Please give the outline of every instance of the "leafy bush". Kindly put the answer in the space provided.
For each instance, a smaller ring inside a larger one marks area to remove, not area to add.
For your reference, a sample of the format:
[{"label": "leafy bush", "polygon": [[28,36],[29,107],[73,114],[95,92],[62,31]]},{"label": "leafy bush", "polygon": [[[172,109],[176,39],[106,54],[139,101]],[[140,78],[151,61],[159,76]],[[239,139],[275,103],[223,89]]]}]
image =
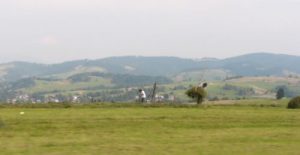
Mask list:
[{"label": "leafy bush", "polygon": [[300,96],[296,97],[289,101],[291,102],[288,103],[288,107],[286,108],[293,109],[300,108]]},{"label": "leafy bush", "polygon": [[197,103],[197,104],[201,104],[204,100],[204,99],[207,95],[207,93],[204,88],[200,87],[192,87],[192,88],[186,91],[186,95],[191,98],[196,99]]}]

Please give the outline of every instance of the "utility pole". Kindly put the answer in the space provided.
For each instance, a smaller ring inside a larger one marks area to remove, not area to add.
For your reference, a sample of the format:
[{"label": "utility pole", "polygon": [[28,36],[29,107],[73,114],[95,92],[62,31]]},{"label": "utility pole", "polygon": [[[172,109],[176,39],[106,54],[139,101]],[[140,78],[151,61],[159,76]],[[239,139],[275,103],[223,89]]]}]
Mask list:
[{"label": "utility pole", "polygon": [[151,102],[155,103],[155,100],[156,88],[157,83],[155,82],[153,86],[153,89]]}]

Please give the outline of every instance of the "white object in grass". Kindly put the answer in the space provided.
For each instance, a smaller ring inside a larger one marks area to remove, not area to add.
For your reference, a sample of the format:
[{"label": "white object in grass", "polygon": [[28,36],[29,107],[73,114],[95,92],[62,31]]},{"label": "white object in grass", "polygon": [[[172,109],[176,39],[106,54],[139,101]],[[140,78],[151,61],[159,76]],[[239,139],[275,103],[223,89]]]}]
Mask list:
[{"label": "white object in grass", "polygon": [[20,115],[24,115],[26,113],[24,112],[20,112]]}]

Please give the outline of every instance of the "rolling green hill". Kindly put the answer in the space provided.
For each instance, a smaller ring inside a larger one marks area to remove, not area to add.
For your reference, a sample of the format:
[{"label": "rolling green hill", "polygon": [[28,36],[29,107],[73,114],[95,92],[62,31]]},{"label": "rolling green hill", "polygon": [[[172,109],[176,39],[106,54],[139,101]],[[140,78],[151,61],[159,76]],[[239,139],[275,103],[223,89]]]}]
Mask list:
[{"label": "rolling green hill", "polygon": [[200,60],[184,59],[173,57],[136,57],[132,56],[122,57],[116,57],[94,60],[80,60],[51,65],[21,62],[14,62],[0,65],[0,101],[6,101],[7,99],[30,98],[41,98],[49,96],[73,96],[98,97],[102,100],[111,101],[132,101],[136,97],[136,88],[144,88],[147,94],[151,95],[153,83],[158,82],[158,86],[157,94],[168,98],[173,95],[178,102],[187,101],[184,92],[190,87],[197,84],[202,81],[208,81],[210,84],[208,89],[209,93],[209,99],[230,99],[253,98],[257,97],[261,98],[273,98],[276,91],[279,87],[284,88],[287,97],[297,96],[300,91],[298,88],[300,84],[299,79],[300,69],[296,66],[300,66],[300,57],[285,55],[279,55],[263,53],[252,54],[220,60],[216,59],[206,59]]},{"label": "rolling green hill", "polygon": [[[88,96],[98,97],[102,95],[101,100],[110,100],[125,101],[129,99],[134,99],[138,88],[146,87],[153,84],[155,82],[162,84],[168,84],[173,82],[168,78],[160,76],[133,75],[129,74],[118,74],[95,72],[85,72],[72,75],[65,78],[49,77],[35,77],[25,78],[11,82],[6,83],[2,83],[0,91],[0,101],[5,101],[8,99],[13,99],[22,101],[29,101],[29,98],[34,99],[44,100],[45,97],[50,96],[58,96],[63,97],[70,96],[83,96],[87,98],[86,94],[91,94]],[[131,91],[127,91],[128,88]]]}]

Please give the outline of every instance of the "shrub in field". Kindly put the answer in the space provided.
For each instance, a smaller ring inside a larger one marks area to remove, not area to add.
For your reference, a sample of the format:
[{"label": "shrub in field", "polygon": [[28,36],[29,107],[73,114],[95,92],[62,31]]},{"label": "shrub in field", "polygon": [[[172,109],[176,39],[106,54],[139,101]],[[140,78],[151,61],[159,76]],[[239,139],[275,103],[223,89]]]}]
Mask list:
[{"label": "shrub in field", "polygon": [[189,97],[194,98],[192,99],[196,99],[197,103],[197,104],[201,104],[204,100],[204,99],[207,95],[207,94],[204,88],[200,87],[192,87],[192,88],[186,91],[186,95]]},{"label": "shrub in field", "polygon": [[300,108],[300,96],[296,97],[289,101],[288,106],[287,108],[292,109]]}]

